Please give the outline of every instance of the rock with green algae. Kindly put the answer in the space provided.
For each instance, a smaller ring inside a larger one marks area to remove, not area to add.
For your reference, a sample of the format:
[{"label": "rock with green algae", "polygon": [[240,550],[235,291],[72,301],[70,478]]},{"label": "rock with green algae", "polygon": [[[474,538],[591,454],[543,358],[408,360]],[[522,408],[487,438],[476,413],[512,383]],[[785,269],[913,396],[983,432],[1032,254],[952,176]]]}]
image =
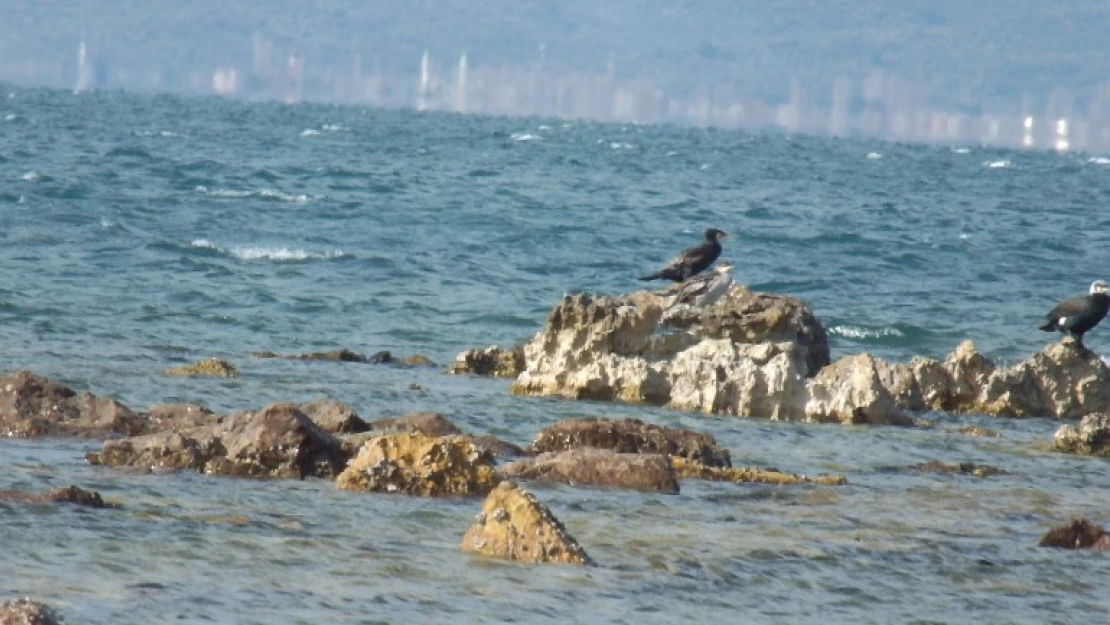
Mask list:
[{"label": "rock with green algae", "polygon": [[846,477],[836,475],[822,475],[810,477],[803,475],[785,473],[771,469],[762,469],[747,467],[736,468],[730,467],[711,467],[679,457],[672,457],[671,462],[679,479],[693,479],[739,483],[754,483],[780,485],[790,485],[808,483],[823,485],[847,485]]},{"label": "rock with green algae", "polygon": [[419,433],[430,437],[453,436],[464,438],[472,443],[482,452],[491,454],[495,458],[508,458],[528,455],[528,451],[514,444],[491,435],[471,435],[465,434],[443,414],[430,412],[410,412],[396,418],[388,417],[375,420],[368,424],[368,431],[342,438],[344,445],[351,449],[349,455],[354,456],[365,441],[387,433]]},{"label": "rock with green algae", "polygon": [[988,477],[1007,474],[1006,471],[997,467],[969,462],[947,463],[934,460],[905,467],[908,471],[948,475],[967,475],[977,477]]},{"label": "rock with green algae", "polygon": [[528,563],[551,563],[585,565],[594,565],[593,561],[550,510],[531,493],[506,480],[490,493],[484,502],[475,522],[465,533],[461,545],[462,551],[492,557]]},{"label": "rock with green algae", "polygon": [[707,466],[727,467],[731,465],[729,451],[718,445],[714,437],[710,434],[646,423],[636,419],[627,418],[619,421],[602,419],[567,419],[545,428],[538,433],[532,445],[532,451],[537,454],[586,447],[609,449],[623,453],[655,453],[682,457]]},{"label": "rock with green algae", "polygon": [[181,366],[164,369],[163,374],[168,376],[183,377],[218,377],[231,378],[238,377],[239,373],[236,367],[227,361],[219,358],[209,358]]},{"label": "rock with green algae", "polygon": [[466,438],[456,436],[434,437],[416,433],[379,436],[364,442],[356,455],[336,480],[337,487],[344,490],[399,494],[428,497],[465,496],[480,496],[489,493],[499,482],[492,455],[482,451]]}]

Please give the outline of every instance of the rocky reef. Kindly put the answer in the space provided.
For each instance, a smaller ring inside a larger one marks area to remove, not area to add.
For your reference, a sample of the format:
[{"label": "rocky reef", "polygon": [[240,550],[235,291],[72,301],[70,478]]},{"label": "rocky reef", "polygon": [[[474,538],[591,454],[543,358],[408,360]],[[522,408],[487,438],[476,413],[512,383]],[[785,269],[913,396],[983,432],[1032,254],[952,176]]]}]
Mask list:
[{"label": "rocky reef", "polygon": [[610,449],[583,447],[564,451],[545,453],[533,458],[528,458],[511,463],[501,468],[502,475],[516,479],[555,482],[573,485],[608,487],[673,494],[679,494],[678,479],[669,459],[662,454],[648,453],[619,453]]},{"label": "rocky reef", "polygon": [[435,437],[415,433],[380,436],[366,441],[336,481],[338,488],[345,490],[402,494],[430,497],[486,495],[500,480],[494,471],[492,455],[483,452],[466,439],[452,436]]},{"label": "rocky reef", "polygon": [[0,604],[0,625],[63,625],[63,620],[57,611],[42,603],[26,598],[11,600]]},{"label": "rocky reef", "polygon": [[239,375],[238,369],[228,361],[218,358],[208,358],[182,366],[164,369],[163,374],[168,376],[185,377],[220,377],[233,378]]},{"label": "rocky reef", "polygon": [[1053,442],[1055,449],[1062,452],[1086,455],[1110,456],[1110,414],[1103,412],[1088,414],[1076,425],[1069,424],[1062,426],[1056,431]]},{"label": "rocky reef", "polygon": [[669,308],[670,298],[663,293],[643,291],[619,296],[566,295],[555,305],[543,327],[517,354],[494,349],[466,351],[457,358],[453,370],[508,377],[521,368],[510,388],[513,394],[652,404],[683,411],[817,422],[910,425],[910,414],[929,410],[1013,417],[1050,417],[1076,419],[1093,412],[1110,411],[1110,369],[1098,356],[1065,342],[1052,344],[1027,359],[1002,367],[978,352],[971,341],[962,342],[942,361],[919,357],[904,363],[889,362],[865,353],[843,357],[831,364],[826,331],[806,303],[790,297],[753,292],[736,284],[714,305],[699,310],[689,307]]}]

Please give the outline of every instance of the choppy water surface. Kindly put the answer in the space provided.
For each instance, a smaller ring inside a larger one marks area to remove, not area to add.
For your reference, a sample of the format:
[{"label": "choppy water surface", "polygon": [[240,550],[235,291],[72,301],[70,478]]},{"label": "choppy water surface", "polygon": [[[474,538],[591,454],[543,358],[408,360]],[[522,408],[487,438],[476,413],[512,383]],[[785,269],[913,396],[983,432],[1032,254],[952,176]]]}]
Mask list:
[{"label": "choppy water surface", "polygon": [[[886,357],[941,356],[966,337],[1001,361],[1023,357],[1051,339],[1034,328],[1054,299],[1082,292],[1110,266],[1110,169],[1101,155],[987,151],[681,129],[171,98],[6,89],[0,95],[0,369],[26,368],[141,409],[152,403],[195,400],[221,411],[326,396],[347,402],[368,418],[418,409],[444,411],[463,428],[526,443],[538,429],[564,416],[627,416],[710,431],[733,451],[734,462],[808,473],[843,472],[851,484],[842,488],[786,488],[688,483],[679,497],[556,487],[534,487],[601,566],[593,569],[523,566],[463,556],[457,546],[479,503],[339,493],[326,482],[257,482],[190,475],[141,476],[85,466],[86,441],[8,441],[0,445],[0,489],[41,490],[74,482],[126,504],[124,510],[96,512],[0,503],[0,598],[27,595],[55,604],[75,623],[222,622],[514,622],[993,623],[1097,623],[1107,612],[1105,556],[1035,549],[1041,532],[1077,513],[1103,520],[1110,503],[1105,462],[1050,453],[1051,420],[980,420],[936,415],[934,430],[847,428],[703,417],[641,408],[508,397],[505,382],[455,378],[424,370],[252,359],[253,351],[299,352],[346,347],[365,352],[423,353],[444,364],[464,347],[511,343],[532,333],[564,291],[621,292],[641,286],[633,280],[715,225],[733,234],[723,255],[737,264],[736,275],[755,288],[792,294],[809,300],[830,330],[835,356],[866,349]],[[910,474],[889,468],[931,460],[993,463],[1012,474],[988,479]],[[166,379],[160,369],[210,355],[237,363],[243,377],[229,381]],[[972,421],[1000,431],[999,439],[968,438],[955,430]],[[1110,335],[1097,329],[1087,339],[1095,350],[1110,350]]]}]

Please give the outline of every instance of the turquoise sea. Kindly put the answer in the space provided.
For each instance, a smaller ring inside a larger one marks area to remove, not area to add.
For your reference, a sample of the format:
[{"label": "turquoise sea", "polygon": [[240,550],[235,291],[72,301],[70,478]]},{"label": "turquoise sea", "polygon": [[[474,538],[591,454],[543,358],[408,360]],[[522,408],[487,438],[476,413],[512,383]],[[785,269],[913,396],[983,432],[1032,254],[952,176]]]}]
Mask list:
[{"label": "turquoise sea", "polygon": [[[1085,292],[1092,279],[1110,277],[1110,159],[1103,155],[898,144],[689,128],[393,111],[309,104],[283,105],[103,92],[81,94],[0,85],[0,370],[28,369],[141,410],[154,403],[194,401],[223,412],[324,396],[349,403],[367,420],[417,409],[443,412],[464,429],[526,444],[539,429],[567,416],[628,417],[709,431],[732,450],[734,464],[848,476],[844,488],[685,483],[679,497],[540,485],[531,487],[600,565],[595,568],[520,565],[465,556],[457,548],[480,503],[340,493],[327,481],[249,481],[188,474],[147,476],[87,466],[82,458],[97,442],[62,440],[0,441],[0,489],[42,490],[75,482],[124,504],[122,511],[92,512],[0,503],[0,600],[27,595],[58,607],[71,623],[678,623],[1093,623],[1106,619],[1110,560],[1101,555],[1037,549],[1039,535],[1076,514],[1104,522],[1110,506],[1110,464],[1051,453],[1052,419],[1009,420],[930,414],[932,430],[808,425],[692,415],[639,407],[510,397],[506,381],[447,376],[441,370],[463,348],[513,344],[536,331],[563,292],[620,293],[643,287],[636,280],[714,226],[729,232],[724,254],[739,282],[808,300],[829,331],[834,357],[866,350],[886,358],[941,357],[966,337],[1002,363],[1025,357],[1056,338],[1035,329],[1055,300]],[[364,353],[425,354],[441,365],[430,369],[256,359],[251,352],[306,353],[343,347]],[[992,463],[1011,474],[988,479],[908,473],[891,468],[927,460]],[[160,370],[212,355],[234,362],[243,374],[234,380],[168,378]],[[967,423],[996,429],[1001,438],[969,438],[955,431]],[[1110,328],[1097,328],[1085,342],[1110,354]]]}]

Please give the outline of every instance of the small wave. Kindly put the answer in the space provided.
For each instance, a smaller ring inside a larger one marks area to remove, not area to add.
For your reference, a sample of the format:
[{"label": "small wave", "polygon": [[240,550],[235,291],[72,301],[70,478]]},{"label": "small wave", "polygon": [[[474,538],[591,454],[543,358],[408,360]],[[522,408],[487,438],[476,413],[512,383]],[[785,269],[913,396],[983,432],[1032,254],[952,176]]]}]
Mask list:
[{"label": "small wave", "polygon": [[984,162],[984,166],[990,169],[996,169],[1007,168],[1011,166],[1010,161],[1006,160],[1000,160],[996,161],[992,161]]},{"label": "small wave", "polygon": [[323,260],[341,258],[349,256],[341,250],[318,252],[301,249],[282,247],[245,246],[220,246],[206,239],[196,239],[191,242],[190,246],[194,248],[211,250],[222,254],[226,254],[242,260],[302,261],[307,260]]},{"label": "small wave", "polygon": [[301,137],[317,136],[322,133],[318,130],[309,128],[305,128],[300,134]]},{"label": "small wave", "polygon": [[511,133],[510,138],[516,141],[528,141],[539,140],[540,136],[529,133],[523,132],[524,133],[517,132],[519,133]]},{"label": "small wave", "polygon": [[100,220],[100,225],[102,229],[108,230],[116,228],[119,223],[106,217],[102,217]]},{"label": "small wave", "polygon": [[870,152],[865,156],[869,160],[878,160],[883,158],[883,154],[876,152]]},{"label": "small wave", "polygon": [[1087,162],[1094,164],[1101,165],[1110,165],[1110,158],[1102,156],[1089,157]]},{"label": "small wave", "polygon": [[30,171],[25,173],[21,176],[21,179],[30,182],[36,182],[42,179],[42,175],[34,171]]},{"label": "small wave", "polygon": [[336,132],[342,129],[342,127],[338,125],[334,124],[323,124],[320,128],[324,131],[332,132]]},{"label": "small wave", "polygon": [[294,194],[274,189],[248,190],[226,189],[215,188],[211,189],[204,185],[197,185],[194,191],[212,197],[230,199],[238,199],[252,197],[294,203],[306,203],[312,200],[320,199],[319,196],[311,196],[307,194]]},{"label": "small wave", "polygon": [[21,118],[18,114],[12,113],[5,115],[5,121],[12,122],[20,120]]},{"label": "small wave", "polygon": [[834,325],[829,330],[830,334],[844,338],[857,339],[869,339],[891,337],[896,337],[901,338],[905,337],[905,333],[896,327],[888,327],[870,328],[862,326],[850,325]]},{"label": "small wave", "polygon": [[956,154],[968,154],[970,153],[970,149],[965,147],[961,147],[957,148],[953,148],[951,151]]}]

